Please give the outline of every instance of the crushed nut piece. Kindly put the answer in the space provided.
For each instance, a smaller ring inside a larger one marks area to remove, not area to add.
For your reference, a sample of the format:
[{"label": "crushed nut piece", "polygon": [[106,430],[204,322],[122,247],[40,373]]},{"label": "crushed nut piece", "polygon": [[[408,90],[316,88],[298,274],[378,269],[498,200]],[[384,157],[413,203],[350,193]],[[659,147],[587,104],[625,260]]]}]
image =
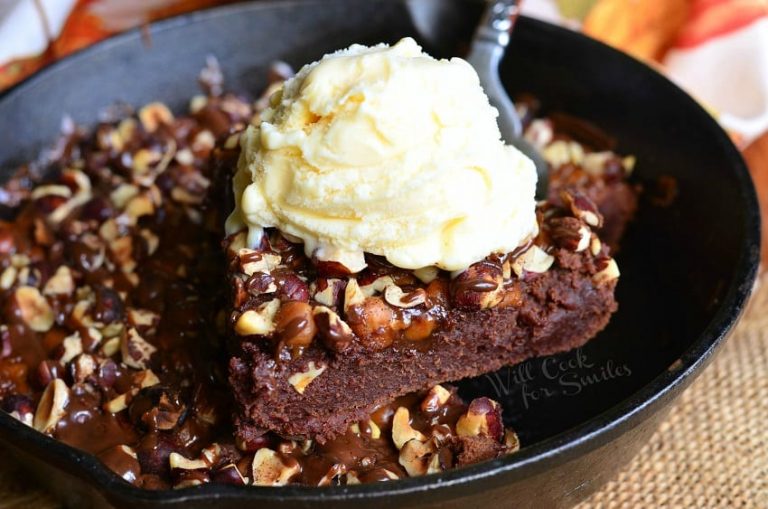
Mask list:
[{"label": "crushed nut piece", "polygon": [[296,460],[291,459],[288,465],[282,461],[275,451],[267,448],[261,448],[255,453],[252,464],[252,472],[253,484],[259,486],[281,486],[286,484],[296,475],[300,472],[301,468]]},{"label": "crushed nut piece", "polygon": [[169,457],[169,464],[171,469],[190,470],[200,470],[209,468],[209,463],[203,459],[192,460],[187,458],[182,455],[175,452],[172,452]]},{"label": "crushed nut piece", "polygon": [[473,437],[483,435],[489,436],[496,439],[500,439],[504,430],[501,415],[501,407],[497,402],[485,397],[475,399],[471,402],[466,413],[461,416],[457,422],[456,427],[456,431],[459,436],[468,437]]},{"label": "crushed nut piece", "polygon": [[350,326],[339,317],[339,315],[329,308],[324,306],[318,306],[314,308],[315,322],[321,339],[327,348],[337,352],[342,352],[351,346],[354,339],[354,334]]},{"label": "crushed nut piece", "polygon": [[51,278],[46,283],[43,292],[46,295],[71,295],[74,291],[74,282],[71,271],[68,266],[62,265],[57,270]]},{"label": "crushed nut piece", "polygon": [[247,276],[251,276],[257,272],[269,273],[277,267],[281,261],[281,256],[267,253],[261,253],[244,247],[237,252],[241,262],[241,269]]},{"label": "crushed nut piece", "polygon": [[158,349],[141,337],[135,328],[131,328],[123,338],[121,345],[122,360],[126,365],[135,369],[146,369],[151,357]]},{"label": "crushed nut piece", "polygon": [[593,276],[593,280],[598,284],[608,283],[615,280],[619,278],[620,274],[618,266],[616,262],[612,257],[605,262],[605,267]]},{"label": "crushed nut piece", "polygon": [[332,307],[336,305],[336,300],[340,292],[341,287],[344,283],[341,279],[331,278],[325,281],[325,287],[314,292],[314,299],[321,304],[328,307]]},{"label": "crushed nut piece", "polygon": [[522,277],[524,272],[543,273],[550,268],[554,261],[554,257],[550,255],[538,246],[534,245],[522,254],[516,258],[512,264],[512,269],[518,277]]},{"label": "crushed nut piece", "polygon": [[593,256],[596,256],[601,252],[602,248],[602,244],[598,237],[597,236],[593,236],[590,243],[590,251]]},{"label": "crushed nut piece", "polygon": [[174,117],[170,110],[165,104],[158,102],[152,102],[141,108],[138,113],[139,120],[146,132],[153,133],[162,125],[169,125],[173,123]]},{"label": "crushed nut piece", "polygon": [[506,452],[509,453],[517,452],[520,448],[520,441],[518,436],[511,428],[507,428],[504,434],[503,442],[506,448]]},{"label": "crushed nut piece", "polygon": [[364,303],[366,296],[362,291],[355,278],[350,278],[347,283],[345,290],[344,301],[344,310],[347,311],[352,306]]},{"label": "crushed nut piece", "polygon": [[308,386],[313,381],[324,372],[327,366],[323,365],[317,366],[313,360],[308,365],[308,371],[296,373],[287,379],[288,381],[299,394],[303,394]]},{"label": "crushed nut piece", "polygon": [[280,307],[280,299],[274,299],[253,310],[249,310],[240,315],[235,324],[235,331],[239,336],[260,335],[266,335],[271,333],[276,329],[275,318]]},{"label": "crushed nut piece", "polygon": [[20,312],[21,318],[33,331],[40,332],[47,332],[53,326],[55,318],[54,313],[47,301],[37,288],[29,286],[21,286],[16,289],[15,294],[15,300]]},{"label": "crushed nut piece", "polygon": [[421,410],[426,413],[432,413],[436,412],[447,403],[451,396],[451,392],[440,385],[436,385],[430,389],[422,401],[420,407]]},{"label": "crushed nut piece", "polygon": [[393,416],[392,425],[392,438],[395,445],[398,449],[402,449],[406,442],[413,440],[421,441],[422,442],[427,440],[427,437],[417,430],[412,427],[410,423],[410,415],[409,410],[405,407],[399,407]]},{"label": "crushed nut piece", "polygon": [[42,395],[36,411],[33,422],[33,427],[37,430],[43,433],[51,433],[55,428],[58,423],[66,414],[66,408],[69,402],[70,392],[66,384],[61,379],[57,378],[48,384]]},{"label": "crushed nut piece", "polygon": [[367,285],[362,286],[361,289],[366,297],[371,297],[377,293],[381,293],[388,287],[395,284],[394,279],[390,276],[383,276],[376,279],[371,283]]},{"label": "crushed nut piece", "polygon": [[399,461],[400,465],[404,467],[410,476],[419,476],[427,473],[433,455],[436,450],[432,441],[424,442],[418,439],[410,439],[400,448]]},{"label": "crushed nut piece", "polygon": [[407,294],[406,295],[399,286],[393,284],[387,287],[384,292],[384,297],[387,302],[395,307],[404,308],[412,308],[424,304],[426,301],[426,293],[424,289],[419,288]]}]

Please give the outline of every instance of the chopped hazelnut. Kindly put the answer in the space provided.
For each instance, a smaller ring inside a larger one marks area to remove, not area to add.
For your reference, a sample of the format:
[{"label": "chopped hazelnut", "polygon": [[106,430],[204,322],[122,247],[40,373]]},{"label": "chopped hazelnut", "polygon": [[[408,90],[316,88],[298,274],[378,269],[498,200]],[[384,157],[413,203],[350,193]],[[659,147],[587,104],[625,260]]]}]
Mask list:
[{"label": "chopped hazelnut", "polygon": [[489,436],[496,439],[500,439],[504,430],[501,415],[501,408],[498,403],[485,397],[475,399],[471,402],[466,413],[461,416],[457,422],[456,427],[456,431],[459,436],[466,437],[473,437],[483,435]]},{"label": "chopped hazelnut", "polygon": [[301,471],[301,467],[295,459],[290,459],[288,464],[284,463],[275,451],[267,448],[261,448],[255,453],[252,464],[252,472],[253,484],[259,486],[281,486],[286,484],[296,475]]},{"label": "chopped hazelnut", "polygon": [[405,407],[399,407],[393,416],[392,425],[392,438],[395,445],[398,449],[402,449],[406,442],[411,440],[426,441],[427,437],[417,430],[411,427],[410,422],[410,415],[409,410]]},{"label": "chopped hazelnut", "polygon": [[603,218],[594,202],[585,195],[576,191],[571,190],[562,192],[562,199],[567,206],[569,206],[572,212],[575,217],[582,220],[587,224],[593,227],[598,228],[602,227],[603,223]]},{"label": "chopped hazelnut", "polygon": [[274,299],[253,310],[249,310],[240,315],[235,324],[235,331],[239,336],[260,335],[268,335],[276,329],[275,318],[280,307],[280,303],[279,299]]},{"label": "chopped hazelnut", "polygon": [[308,365],[308,371],[296,373],[289,377],[288,381],[299,394],[303,394],[309,385],[312,382],[325,371],[326,367],[325,365],[316,365],[314,361],[310,361]]},{"label": "chopped hazelnut", "polygon": [[287,346],[294,347],[306,347],[310,345],[317,331],[312,308],[308,303],[296,301],[290,301],[283,304],[276,315],[275,326],[280,338]]},{"label": "chopped hazelnut", "polygon": [[257,272],[261,272],[268,273],[275,269],[281,262],[281,256],[267,253],[263,253],[246,248],[242,248],[237,252],[241,262],[241,269],[247,276],[251,276]]},{"label": "chopped hazelnut", "polygon": [[384,297],[387,302],[395,307],[404,308],[412,308],[424,304],[426,301],[426,292],[420,288],[413,291],[407,294],[398,286],[393,284],[387,287],[384,292]]},{"label": "chopped hazelnut", "polygon": [[610,282],[615,280],[619,278],[620,274],[618,266],[616,262],[613,258],[609,258],[605,264],[604,268],[595,274],[594,273],[593,279],[597,284],[601,284]]},{"label": "chopped hazelnut", "polygon": [[399,462],[405,469],[410,476],[419,476],[428,473],[432,457],[435,451],[434,445],[431,441],[426,442],[416,439],[410,439],[400,449]]},{"label": "chopped hazelnut", "polygon": [[342,352],[351,346],[354,339],[354,334],[348,324],[341,319],[338,314],[329,308],[324,306],[316,306],[313,311],[317,328],[321,339],[326,347],[335,352]]},{"label": "chopped hazelnut", "polygon": [[160,381],[156,374],[150,369],[146,369],[135,374],[133,378],[134,383],[135,383],[141,388],[151,387],[159,384]]},{"label": "chopped hazelnut", "polygon": [[554,261],[554,257],[550,255],[538,246],[534,245],[516,258],[512,264],[512,269],[518,277],[522,277],[524,272],[543,273],[550,268]]},{"label": "chopped hazelnut", "polygon": [[160,320],[160,316],[154,312],[149,310],[134,308],[128,308],[127,315],[129,322],[133,327],[140,328],[146,328],[150,329],[156,327]]},{"label": "chopped hazelnut", "polygon": [[420,407],[421,410],[426,413],[434,413],[436,412],[447,403],[451,396],[451,392],[440,385],[436,385],[430,389],[422,401]]},{"label": "chopped hazelnut", "polygon": [[520,448],[520,441],[518,436],[512,429],[506,428],[504,435],[503,442],[506,448],[506,452],[509,453],[517,452]]},{"label": "chopped hazelnut", "polygon": [[594,235],[591,239],[590,244],[590,252],[593,256],[597,256],[601,252],[602,248],[602,244],[598,237]]},{"label": "chopped hazelnut", "polygon": [[18,274],[18,269],[12,265],[10,265],[4,270],[0,276],[0,289],[7,290],[11,288],[15,282]]},{"label": "chopped hazelnut", "polygon": [[324,306],[331,307],[335,306],[344,283],[341,279],[334,278],[330,278],[314,283],[315,287],[313,292],[314,298],[316,301]]},{"label": "chopped hazelnut", "polygon": [[158,349],[141,337],[135,328],[131,328],[124,336],[121,344],[122,362],[133,369],[146,369],[151,357]]},{"label": "chopped hazelnut", "polygon": [[169,457],[169,465],[171,469],[190,470],[207,469],[209,466],[208,462],[203,459],[192,460],[187,458],[182,455],[175,452],[172,452]]},{"label": "chopped hazelnut", "polygon": [[104,410],[110,413],[115,414],[127,409],[129,400],[133,395],[132,393],[125,393],[117,396],[104,404]]},{"label": "chopped hazelnut", "polygon": [[361,287],[362,292],[364,293],[366,297],[370,297],[376,294],[384,291],[388,287],[395,284],[394,279],[390,276],[381,276],[376,279],[372,282],[368,284]]},{"label": "chopped hazelnut", "polygon": [[55,318],[54,313],[47,301],[37,288],[29,286],[21,286],[16,289],[15,294],[15,301],[19,309],[22,320],[26,323],[29,328],[37,332],[47,332],[53,326]]},{"label": "chopped hazelnut", "polygon": [[57,270],[51,278],[45,284],[43,292],[46,295],[71,295],[74,291],[74,282],[71,271],[68,266],[62,265]]},{"label": "chopped hazelnut", "polygon": [[145,131],[149,133],[153,133],[162,125],[169,125],[173,123],[174,117],[170,110],[165,104],[158,102],[152,102],[141,108],[138,113],[139,119]]},{"label": "chopped hazelnut", "polygon": [[345,311],[354,305],[361,304],[365,300],[366,296],[362,291],[355,278],[350,278],[347,283],[345,290],[344,301],[344,307]]},{"label": "chopped hazelnut", "polygon": [[123,183],[113,190],[110,195],[110,200],[114,206],[121,209],[125,207],[132,198],[136,197],[139,193],[139,189],[136,185]]},{"label": "chopped hazelnut", "polygon": [[36,411],[33,422],[33,427],[37,430],[43,433],[51,433],[55,428],[58,423],[66,414],[66,408],[69,402],[70,393],[69,389],[61,379],[56,378],[48,385],[42,395]]}]

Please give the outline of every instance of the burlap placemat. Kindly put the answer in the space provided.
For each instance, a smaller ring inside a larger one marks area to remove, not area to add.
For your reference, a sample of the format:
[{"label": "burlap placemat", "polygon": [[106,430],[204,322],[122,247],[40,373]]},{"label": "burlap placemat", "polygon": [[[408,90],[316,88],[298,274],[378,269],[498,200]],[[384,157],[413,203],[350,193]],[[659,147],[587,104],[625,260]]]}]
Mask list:
[{"label": "burlap placemat", "polygon": [[[715,360],[674,405],[668,418],[641,452],[616,478],[576,509],[641,508],[715,508],[768,509],[768,276],[755,295],[743,320]],[[22,472],[8,460],[4,459],[0,450],[0,508],[22,508],[52,509],[61,506],[42,490],[26,481]]]}]

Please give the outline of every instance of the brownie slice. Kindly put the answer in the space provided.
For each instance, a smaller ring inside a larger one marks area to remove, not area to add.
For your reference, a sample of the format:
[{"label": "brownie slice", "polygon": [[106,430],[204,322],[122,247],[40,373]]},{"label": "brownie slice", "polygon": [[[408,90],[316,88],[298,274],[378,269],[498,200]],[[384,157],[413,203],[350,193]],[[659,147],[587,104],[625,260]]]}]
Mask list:
[{"label": "brownie slice", "polygon": [[587,196],[565,192],[562,208],[544,204],[539,208],[540,233],[533,243],[513,253],[491,256],[454,277],[442,271],[403,271],[376,257],[368,257],[368,269],[352,276],[341,266],[305,259],[302,249],[273,230],[256,250],[244,248],[244,232],[227,239],[230,283],[233,291],[230,380],[238,407],[236,422],[239,435],[249,438],[270,430],[284,437],[311,438],[322,444],[344,432],[350,424],[366,417],[375,408],[405,394],[426,389],[441,383],[479,375],[532,357],[565,351],[584,344],[605,326],[617,306],[613,296],[618,270],[606,247],[591,230],[603,225],[602,217]]},{"label": "brownie slice", "polygon": [[629,181],[635,162],[633,156],[623,157],[615,152],[616,140],[598,127],[581,119],[561,113],[553,113],[549,117],[533,118],[541,108],[534,98],[529,96],[520,98],[517,104],[524,116],[526,138],[540,151],[550,167],[547,200],[556,205],[564,205],[561,198],[564,191],[576,191],[584,194],[593,201],[606,219],[597,231],[601,239],[616,253],[627,226],[635,216],[638,205],[639,186]]}]

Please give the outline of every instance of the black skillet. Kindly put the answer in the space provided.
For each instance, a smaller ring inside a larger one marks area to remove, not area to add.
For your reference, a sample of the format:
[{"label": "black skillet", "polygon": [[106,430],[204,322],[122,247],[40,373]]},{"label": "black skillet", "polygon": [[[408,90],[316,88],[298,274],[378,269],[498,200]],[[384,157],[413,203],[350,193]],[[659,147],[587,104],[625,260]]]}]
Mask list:
[{"label": "black skillet", "polygon": [[[675,398],[707,364],[738,319],[755,279],[759,248],[759,209],[747,169],[728,137],[699,105],[651,68],[584,36],[537,21],[522,19],[502,68],[505,84],[514,92],[533,92],[547,108],[588,119],[617,137],[619,150],[637,156],[636,178],[649,188],[660,175],[672,175],[678,182],[679,195],[666,209],[645,203],[623,244],[619,259],[622,275],[618,290],[620,309],[607,329],[583,349],[553,358],[541,359],[459,384],[463,396],[490,395],[502,401],[507,423],[518,430],[524,446],[519,454],[442,474],[373,485],[330,488],[289,487],[277,488],[206,486],[178,491],[148,492],[134,488],[113,475],[92,457],[36,433],[3,413],[0,417],[0,443],[71,507],[114,506],[136,509],[148,507],[314,507],[570,507],[617,473],[647,440]],[[481,5],[470,0],[287,0],[240,4],[192,14],[150,26],[148,39],[136,31],[118,36],[64,60],[11,90],[0,99],[0,167],[7,176],[15,163],[31,158],[55,139],[62,116],[69,113],[79,123],[93,123],[100,108],[120,99],[136,105],[159,99],[181,110],[197,91],[196,77],[208,54],[218,56],[231,89],[257,94],[263,88],[269,63],[279,58],[298,66],[351,43],[393,42],[405,35],[414,35],[435,55],[461,54],[478,18]]]}]

